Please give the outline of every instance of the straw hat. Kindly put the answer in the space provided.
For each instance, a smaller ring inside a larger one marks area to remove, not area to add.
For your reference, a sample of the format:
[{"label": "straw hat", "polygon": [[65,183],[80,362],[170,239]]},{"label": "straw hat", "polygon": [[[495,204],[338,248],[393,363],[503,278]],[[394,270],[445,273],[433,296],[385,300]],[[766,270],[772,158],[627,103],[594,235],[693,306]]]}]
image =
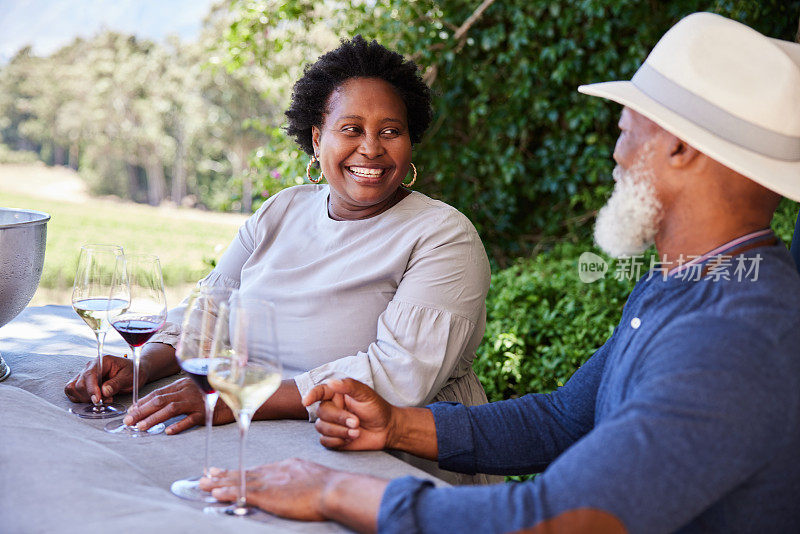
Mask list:
[{"label": "straw hat", "polygon": [[784,196],[800,202],[800,44],[769,38],[742,24],[711,13],[696,13],[682,19],[665,34],[630,81],[616,81],[579,86],[580,92],[613,100],[638,112],[725,166]]}]

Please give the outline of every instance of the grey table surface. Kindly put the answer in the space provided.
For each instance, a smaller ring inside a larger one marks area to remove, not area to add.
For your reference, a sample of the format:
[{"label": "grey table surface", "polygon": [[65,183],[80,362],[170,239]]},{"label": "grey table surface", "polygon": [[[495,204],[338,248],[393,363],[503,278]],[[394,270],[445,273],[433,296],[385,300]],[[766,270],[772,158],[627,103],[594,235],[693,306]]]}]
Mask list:
[{"label": "grey table surface", "polygon": [[[286,520],[263,513],[253,518],[217,517],[202,513],[202,504],[176,498],[168,489],[175,479],[200,475],[204,451],[204,429],[198,427],[175,436],[159,435],[138,439],[109,434],[101,429],[109,420],[82,420],[67,411],[72,404],[63,393],[64,385],[95,355],[95,342],[91,331],[69,306],[28,307],[15,320],[0,329],[0,352],[13,371],[8,379],[0,383],[0,532],[9,534],[49,532],[166,532],[175,533],[234,532],[238,533],[289,532],[346,532],[344,528],[331,522],[308,523]],[[335,452],[321,446],[312,424],[304,421],[255,421],[247,438],[245,465],[249,467],[293,457],[305,458],[330,467],[391,478],[411,475],[443,483],[428,474],[384,452]],[[234,424],[212,428],[211,465],[234,469],[238,464],[238,432]],[[107,353],[131,352],[120,338],[110,336]],[[142,394],[170,380],[145,387]],[[129,405],[129,395],[114,399]]]}]

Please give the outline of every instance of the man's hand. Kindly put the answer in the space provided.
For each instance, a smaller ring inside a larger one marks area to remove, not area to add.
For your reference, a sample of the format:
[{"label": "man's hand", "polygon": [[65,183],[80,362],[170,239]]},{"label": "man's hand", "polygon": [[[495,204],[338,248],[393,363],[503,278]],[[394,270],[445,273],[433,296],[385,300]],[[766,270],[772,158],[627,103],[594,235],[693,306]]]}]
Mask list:
[{"label": "man's hand", "polygon": [[[259,467],[246,471],[246,501],[266,511],[280,516],[298,520],[310,521],[335,520],[362,532],[375,532],[377,525],[377,516],[382,496],[388,481],[364,475],[352,474],[331,469],[315,463],[295,458]],[[222,501],[235,501],[239,495],[240,475],[239,471],[228,471],[211,468],[212,477],[200,479],[200,488],[211,492],[214,497]]]},{"label": "man's hand", "polygon": [[[246,471],[246,492],[247,502],[269,512],[285,517],[307,521],[322,521],[326,519],[322,514],[322,499],[325,488],[334,471],[317,464],[297,459],[291,459],[273,464],[260,466]],[[236,501],[240,488],[240,472],[221,470],[212,467],[210,471],[212,478],[201,478],[200,486],[203,490],[210,491],[215,498],[222,501]]]},{"label": "man's hand", "polygon": [[318,418],[314,426],[321,435],[319,443],[328,448],[346,450],[379,450],[390,447],[391,433],[394,428],[393,421],[394,407],[383,399],[373,390],[361,382],[349,378],[342,380],[331,380],[312,389],[303,399],[303,404],[307,406],[319,401]]},{"label": "man's hand", "polygon": [[[203,395],[190,378],[182,378],[170,384],[154,391],[140,399],[138,403],[130,407],[123,421],[126,425],[134,425],[141,430],[146,430],[153,426],[176,416],[186,414],[186,417],[168,427],[165,432],[169,434],[175,434],[205,422],[205,403]],[[233,422],[234,417],[230,409],[222,402],[217,402],[212,422],[214,425]]]},{"label": "man's hand", "polygon": [[[99,381],[102,385],[102,392],[98,382],[99,366],[96,358],[86,364],[85,368],[65,386],[64,392],[71,401],[78,403],[99,402],[101,396],[104,403],[113,402],[113,396],[118,393],[127,393],[132,391],[133,375],[133,362],[127,359],[109,355],[104,355],[103,360],[103,375]],[[140,372],[139,376],[140,386],[147,382],[146,373]]]}]

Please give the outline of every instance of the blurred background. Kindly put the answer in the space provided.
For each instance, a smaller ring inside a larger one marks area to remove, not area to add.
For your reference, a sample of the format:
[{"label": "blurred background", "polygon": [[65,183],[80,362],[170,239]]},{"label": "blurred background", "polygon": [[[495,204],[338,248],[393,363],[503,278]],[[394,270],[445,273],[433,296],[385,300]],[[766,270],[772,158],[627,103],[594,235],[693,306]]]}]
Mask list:
[{"label": "blurred background", "polygon": [[[582,251],[594,250],[591,237],[594,215],[609,195],[618,106],[576,93],[579,84],[630,77],[664,31],[691,11],[712,11],[743,22],[774,38],[797,39],[800,0],[357,0],[346,2],[331,0],[0,0],[0,206],[43,210],[51,214],[43,279],[32,304],[68,304],[80,245],[93,242],[122,244],[127,251],[155,253],[161,256],[170,304],[176,304],[194,283],[211,269],[246,217],[280,189],[303,182],[307,158],[282,131],[291,86],[307,63],[358,32],[415,59],[435,94],[435,123],[413,155],[420,176],[414,188],[455,206],[472,220],[482,237],[493,266],[487,333],[475,365],[491,400],[556,387],[609,336],[634,281],[611,268],[605,279],[586,285],[578,279],[577,260]],[[790,240],[798,206],[785,200],[773,224],[781,239]]]}]

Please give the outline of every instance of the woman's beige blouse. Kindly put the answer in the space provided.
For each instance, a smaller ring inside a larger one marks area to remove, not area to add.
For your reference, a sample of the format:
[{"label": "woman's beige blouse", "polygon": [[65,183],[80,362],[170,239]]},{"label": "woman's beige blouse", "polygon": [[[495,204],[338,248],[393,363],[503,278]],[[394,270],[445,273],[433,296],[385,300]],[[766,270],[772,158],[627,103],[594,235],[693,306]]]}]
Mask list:
[{"label": "woman's beige blouse", "polygon": [[[420,406],[439,399],[473,405],[487,400],[471,365],[485,329],[485,299],[491,274],[484,248],[471,222],[454,208],[414,191],[389,210],[369,219],[339,222],[328,217],[328,186],[302,185],[275,194],[244,224],[214,270],[199,284],[230,287],[274,302],[278,314],[277,329],[284,367],[297,373],[294,378],[301,395],[329,377],[351,377],[368,384],[393,405]],[[171,310],[168,325],[154,341],[176,344],[182,311],[181,307]]]}]

